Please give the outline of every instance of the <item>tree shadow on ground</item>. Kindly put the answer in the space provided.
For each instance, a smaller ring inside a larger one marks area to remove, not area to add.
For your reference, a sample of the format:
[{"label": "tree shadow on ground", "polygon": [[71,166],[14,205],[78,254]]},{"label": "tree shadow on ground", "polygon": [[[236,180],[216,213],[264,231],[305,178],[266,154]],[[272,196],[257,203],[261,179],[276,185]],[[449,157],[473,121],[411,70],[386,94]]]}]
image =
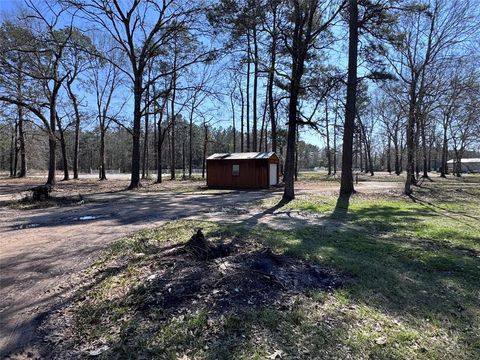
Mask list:
[{"label": "tree shadow on ground", "polygon": [[348,217],[347,216],[351,194],[340,194],[337,200],[335,208],[332,214],[331,213],[331,218],[337,219],[340,220],[344,220]]},{"label": "tree shadow on ground", "polygon": [[254,215],[243,221],[244,224],[253,225],[259,224],[259,220],[268,215],[272,215],[273,214],[278,210],[282,208],[290,202],[290,201],[282,199],[278,202],[278,203],[265,210]]},{"label": "tree shadow on ground", "polygon": [[[458,221],[467,226],[472,227],[472,225],[462,219],[462,216],[473,220],[480,221],[480,217],[478,217],[468,214],[465,212],[453,212],[449,209],[445,207],[428,200],[423,199],[419,196],[411,194],[407,196],[415,203],[418,203],[422,205],[431,209],[431,210],[451,219]],[[472,196],[471,194],[468,196]]]}]

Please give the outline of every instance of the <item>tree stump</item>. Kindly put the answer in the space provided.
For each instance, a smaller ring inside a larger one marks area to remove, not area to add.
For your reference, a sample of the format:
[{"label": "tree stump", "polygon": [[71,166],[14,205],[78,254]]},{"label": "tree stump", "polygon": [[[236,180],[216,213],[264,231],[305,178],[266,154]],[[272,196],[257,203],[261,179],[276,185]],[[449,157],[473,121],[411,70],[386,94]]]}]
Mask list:
[{"label": "tree stump", "polygon": [[42,185],[30,189],[28,190],[32,191],[32,199],[35,201],[41,201],[46,200],[50,198],[50,192],[53,190],[51,185]]},{"label": "tree stump", "polygon": [[191,238],[184,246],[185,250],[198,260],[204,261],[227,256],[230,254],[231,250],[228,246],[222,244],[216,245],[210,243],[205,237],[200,228]]}]

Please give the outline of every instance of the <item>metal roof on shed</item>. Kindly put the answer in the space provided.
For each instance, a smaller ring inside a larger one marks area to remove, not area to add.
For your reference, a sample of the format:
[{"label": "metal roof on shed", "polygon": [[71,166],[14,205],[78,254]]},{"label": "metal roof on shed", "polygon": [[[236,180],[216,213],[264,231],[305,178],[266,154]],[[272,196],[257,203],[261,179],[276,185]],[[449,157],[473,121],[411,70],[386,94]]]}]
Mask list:
[{"label": "metal roof on shed", "polygon": [[258,159],[268,159],[276,153],[272,152],[244,152],[242,153],[215,153],[208,157],[207,160],[237,160]]}]

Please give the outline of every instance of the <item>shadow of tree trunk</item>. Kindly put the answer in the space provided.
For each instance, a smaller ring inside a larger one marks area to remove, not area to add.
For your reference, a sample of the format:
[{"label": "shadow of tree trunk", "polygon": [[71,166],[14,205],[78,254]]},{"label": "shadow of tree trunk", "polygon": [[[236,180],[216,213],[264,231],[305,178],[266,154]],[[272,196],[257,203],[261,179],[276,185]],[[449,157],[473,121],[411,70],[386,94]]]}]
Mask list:
[{"label": "shadow of tree trunk", "polygon": [[267,215],[273,214],[275,211],[281,208],[290,202],[292,200],[281,199],[277,204],[265,210],[264,211],[254,215],[251,217],[243,221],[244,224],[247,224],[254,225],[258,223],[260,219]]},{"label": "shadow of tree trunk", "polygon": [[351,196],[351,194],[342,194],[338,197],[335,208],[332,214],[332,218],[338,219],[340,220],[344,220],[348,217],[347,216],[349,205],[349,200]]}]

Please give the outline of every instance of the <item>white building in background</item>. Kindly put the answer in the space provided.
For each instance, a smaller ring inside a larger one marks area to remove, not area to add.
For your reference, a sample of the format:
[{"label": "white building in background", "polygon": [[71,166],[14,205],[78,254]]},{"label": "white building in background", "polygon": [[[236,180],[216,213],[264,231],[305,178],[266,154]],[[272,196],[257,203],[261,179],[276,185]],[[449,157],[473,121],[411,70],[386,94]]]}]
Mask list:
[{"label": "white building in background", "polygon": [[[461,159],[461,172],[464,173],[476,173],[480,172],[480,158],[464,158],[466,159]],[[452,159],[448,161],[447,162],[449,172],[453,172],[455,169],[455,163],[456,163],[455,159]]]}]

